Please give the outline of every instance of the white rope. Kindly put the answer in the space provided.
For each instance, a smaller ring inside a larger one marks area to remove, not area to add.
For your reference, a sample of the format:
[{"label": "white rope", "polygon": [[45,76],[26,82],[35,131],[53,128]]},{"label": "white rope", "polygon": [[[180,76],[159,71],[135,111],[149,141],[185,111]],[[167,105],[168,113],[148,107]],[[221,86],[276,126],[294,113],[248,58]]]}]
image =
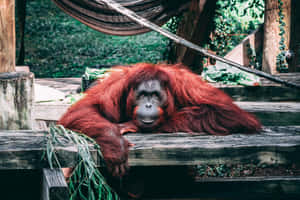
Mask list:
[{"label": "white rope", "polygon": [[177,43],[185,46],[189,48],[193,49],[202,54],[206,56],[210,57],[223,63],[225,63],[244,71],[255,74],[262,77],[266,78],[275,82],[283,84],[289,87],[300,89],[300,85],[296,83],[290,82],[276,77],[264,72],[258,70],[243,66],[237,63],[219,56],[213,54],[209,52],[205,49],[181,37],[166,30],[144,18],[138,15],[134,12],[129,9],[126,8],[113,0],[94,0],[95,2],[100,3],[104,3],[109,7],[114,10],[122,14],[141,25],[144,26],[165,36]]}]

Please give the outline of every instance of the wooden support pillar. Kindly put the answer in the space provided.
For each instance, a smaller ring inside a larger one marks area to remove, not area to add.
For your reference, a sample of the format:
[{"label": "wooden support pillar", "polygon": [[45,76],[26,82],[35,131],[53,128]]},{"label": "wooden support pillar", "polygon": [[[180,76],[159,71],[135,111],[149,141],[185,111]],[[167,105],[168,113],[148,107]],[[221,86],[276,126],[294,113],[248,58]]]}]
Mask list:
[{"label": "wooden support pillar", "polygon": [[0,3],[0,73],[6,72],[10,72],[15,71],[15,1],[13,0],[1,0]]},{"label": "wooden support pillar", "polygon": [[33,101],[33,83],[34,75],[29,72],[15,72],[15,0],[0,0],[0,129],[31,129],[32,125],[32,118],[31,113]]},{"label": "wooden support pillar", "polygon": [[[274,74],[278,73],[276,69],[276,56],[280,53],[279,44],[280,40],[279,31],[280,33],[279,26],[279,7],[278,0],[265,0],[265,8],[264,31],[264,36],[263,57],[262,70],[267,73]],[[291,13],[291,0],[283,0],[283,6],[282,4],[284,18],[285,28],[284,26],[285,32],[284,37],[285,41],[286,49],[289,49],[290,39],[290,35]]]}]

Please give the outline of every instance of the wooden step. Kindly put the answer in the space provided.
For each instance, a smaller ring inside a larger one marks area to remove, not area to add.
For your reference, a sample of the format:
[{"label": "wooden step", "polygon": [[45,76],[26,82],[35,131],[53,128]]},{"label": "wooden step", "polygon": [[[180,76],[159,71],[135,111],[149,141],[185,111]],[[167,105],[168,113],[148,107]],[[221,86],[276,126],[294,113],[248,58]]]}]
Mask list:
[{"label": "wooden step", "polygon": [[300,94],[299,90],[294,89],[275,84],[266,85],[260,86],[254,87],[256,86],[251,86],[247,87],[243,86],[233,86],[217,84],[212,84],[222,90],[230,96],[236,101],[264,101],[262,102],[271,101],[300,101]]},{"label": "wooden step", "polygon": [[236,102],[237,105],[243,109],[256,115],[263,125],[268,126],[276,125],[277,126],[299,125],[300,125],[300,102]]},{"label": "wooden step", "polygon": [[[300,126],[274,126],[270,127],[265,127],[261,134],[247,135],[236,134],[227,136],[193,135],[185,133],[159,134],[129,134],[125,136],[129,141],[136,145],[130,149],[129,163],[133,166],[180,165],[195,165],[201,163],[209,164],[244,163],[273,163],[281,164],[300,163],[300,157],[298,156],[300,152]],[[47,166],[47,160],[42,158],[46,149],[47,136],[45,132],[29,131],[12,131],[0,130],[0,169],[39,169]],[[77,146],[61,138],[61,145],[57,145],[56,150],[60,159],[63,167],[73,167],[77,160]],[[93,148],[91,148],[94,157],[97,158],[97,155],[93,153]]]},{"label": "wooden step", "polygon": [[[226,93],[230,95],[234,100],[239,101],[300,101],[300,94],[299,90],[294,89],[282,86],[283,85],[273,83],[265,79],[261,79],[262,81],[262,85],[257,87],[253,86],[246,87],[244,86],[236,86],[220,84],[216,83],[212,83],[212,85],[222,90]],[[35,82],[42,85],[54,88],[63,92],[67,95],[71,93],[75,93],[80,86],[81,82],[80,78],[49,78],[45,79],[35,79]],[[275,75],[278,77],[295,82],[300,82],[300,73],[286,73],[288,74],[283,74]]]},{"label": "wooden step", "polygon": [[[246,110],[256,115],[261,120],[262,124],[267,125],[300,125],[300,102],[241,102],[236,102],[237,105]],[[34,105],[33,113],[34,115],[34,119],[41,121],[57,121],[66,111],[70,105],[68,104],[58,104],[40,103]]]},{"label": "wooden step", "polygon": [[[265,128],[260,134],[251,135],[207,136],[183,133],[163,134],[129,134],[124,136],[132,143],[136,145],[130,149],[129,161],[131,167],[142,167],[148,174],[148,168],[163,166],[167,166],[169,172],[175,167],[203,164],[211,165],[222,164],[260,164],[295,165],[299,166],[300,162],[300,126],[274,126]],[[165,178],[163,176],[153,175],[152,182],[146,182],[146,184],[150,183],[145,195],[146,199],[197,199],[201,198],[216,199],[240,199],[241,195],[245,199],[254,199],[258,198],[265,199],[297,199],[300,194],[300,176],[237,177],[233,178],[219,177],[213,177],[201,178],[188,182],[180,178],[180,174],[175,174],[170,177]],[[19,169],[23,170],[49,168],[45,155],[47,139],[47,132],[25,131],[20,130],[14,131],[0,130],[0,170],[14,170]],[[64,138],[59,138],[60,144],[54,145],[58,158],[63,167],[73,167],[78,160],[77,151],[77,146],[68,141]],[[56,182],[47,182],[45,191],[51,190],[52,186],[56,189],[65,191],[66,187],[62,184],[56,184]],[[91,144],[90,149],[92,155],[98,166],[101,166],[100,159]],[[46,196],[50,194],[46,192]]]}]

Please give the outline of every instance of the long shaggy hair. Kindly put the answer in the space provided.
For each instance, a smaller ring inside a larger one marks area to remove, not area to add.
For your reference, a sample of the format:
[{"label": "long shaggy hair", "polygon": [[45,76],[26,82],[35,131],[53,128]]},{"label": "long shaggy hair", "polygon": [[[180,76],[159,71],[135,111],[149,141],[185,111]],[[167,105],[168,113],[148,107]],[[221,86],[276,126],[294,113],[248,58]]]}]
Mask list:
[{"label": "long shaggy hair", "polygon": [[133,109],[134,91],[141,82],[149,80],[159,80],[166,91],[168,98],[166,105],[164,105],[164,123],[152,132],[203,132],[216,135],[225,135],[233,133],[254,133],[260,130],[261,126],[258,120],[252,115],[242,110],[234,104],[230,97],[220,90],[203,81],[200,76],[193,73],[182,65],[151,64],[141,63],[133,66],[125,67],[120,66],[115,68],[108,78],[102,81],[97,85],[88,90],[85,97],[69,109],[59,122],[69,128],[84,132],[92,126],[100,127],[113,126],[114,124],[126,122],[132,120],[133,116]]}]

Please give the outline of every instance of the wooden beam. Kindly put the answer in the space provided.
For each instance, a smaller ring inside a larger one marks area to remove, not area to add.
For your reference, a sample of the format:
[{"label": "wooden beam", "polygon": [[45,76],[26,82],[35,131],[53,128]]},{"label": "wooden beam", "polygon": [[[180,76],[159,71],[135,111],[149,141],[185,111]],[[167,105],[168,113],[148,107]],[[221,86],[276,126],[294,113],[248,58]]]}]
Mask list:
[{"label": "wooden beam", "polygon": [[230,96],[236,101],[254,101],[258,102],[279,101],[299,101],[300,99],[300,94],[296,89],[284,87],[275,84],[271,84],[260,87],[251,87],[237,86],[233,86],[227,85],[229,86],[221,85],[217,87],[222,90]]},{"label": "wooden beam", "polygon": [[[136,144],[130,150],[129,160],[130,166],[150,166],[173,165],[219,164],[245,164],[254,163],[283,164],[300,163],[299,152],[300,154],[300,126],[287,126],[285,127],[266,127],[261,134],[249,135],[242,135],[238,134],[226,136],[202,136],[183,133],[163,134],[129,134],[125,136],[131,143]],[[49,167],[45,156],[47,136],[44,132],[24,131],[0,131],[0,169],[39,169]],[[61,145],[56,145],[56,151],[62,167],[74,167],[78,159],[76,146],[62,138]],[[101,163],[98,156],[91,146],[92,155],[98,165]]]},{"label": "wooden beam", "polygon": [[1,0],[0,3],[0,73],[7,72],[11,72],[15,71],[15,1],[13,0]]},{"label": "wooden beam", "polygon": [[[294,102],[235,102],[238,106],[245,110],[254,114],[259,118],[264,125],[295,125],[300,124],[300,103]],[[70,104],[47,104],[40,103],[42,104],[35,104],[33,110],[34,115],[34,119],[40,121],[58,121],[61,116],[65,113],[70,106]],[[254,97],[258,97],[255,94]],[[231,92],[234,93],[234,90]],[[247,92],[247,90],[244,91]],[[282,95],[284,94],[280,93]]]},{"label": "wooden beam", "polygon": [[[214,86],[222,90],[226,93],[230,95],[235,101],[300,101],[300,94],[298,90],[291,88],[283,87],[279,84],[274,83],[266,79],[261,79],[262,84],[258,87],[254,87],[250,86],[248,87],[237,85],[226,85],[218,83],[210,83]],[[35,82],[39,84],[44,86],[48,86],[56,89],[67,94],[74,93],[80,87],[81,79],[79,78],[58,78],[52,79],[50,78],[46,79],[35,79]],[[288,80],[300,84],[300,73],[282,73],[275,76],[284,80]]]},{"label": "wooden beam", "polygon": [[43,169],[43,173],[42,192],[41,200],[65,200],[69,199],[69,194],[68,187],[61,169],[52,169],[54,170],[48,169]]},{"label": "wooden beam", "polygon": [[131,143],[135,144],[135,145],[130,152],[129,161],[130,165],[141,166],[182,165],[195,165],[200,163],[204,164],[242,164],[251,163],[286,164],[290,162],[299,162],[300,159],[295,159],[296,152],[300,151],[300,127],[274,127],[266,130],[260,134],[254,135],[230,135],[225,137],[213,136],[203,136],[191,135],[183,133],[171,134],[134,134],[126,136]]},{"label": "wooden beam", "polygon": [[[1,156],[0,165],[0,169],[40,169],[49,167],[48,162],[46,156],[46,149],[47,137],[45,132],[20,130],[18,131],[0,131],[0,158]],[[71,167],[76,165],[78,159],[76,146],[68,142],[61,138],[62,145],[56,146],[56,151],[61,162],[61,167]],[[96,150],[95,152],[91,147],[91,151],[94,158],[97,162]]]},{"label": "wooden beam", "polygon": [[[278,73],[276,69],[276,57],[281,51],[279,48],[280,37],[279,34],[280,30],[279,29],[279,17],[278,0],[265,0],[265,8],[264,31],[264,36],[263,57],[262,70],[267,73],[274,74]],[[285,24],[285,32],[284,36],[286,48],[288,51],[290,44],[290,34],[291,12],[291,0],[283,0],[283,7],[282,5],[284,18],[283,20]]]}]

